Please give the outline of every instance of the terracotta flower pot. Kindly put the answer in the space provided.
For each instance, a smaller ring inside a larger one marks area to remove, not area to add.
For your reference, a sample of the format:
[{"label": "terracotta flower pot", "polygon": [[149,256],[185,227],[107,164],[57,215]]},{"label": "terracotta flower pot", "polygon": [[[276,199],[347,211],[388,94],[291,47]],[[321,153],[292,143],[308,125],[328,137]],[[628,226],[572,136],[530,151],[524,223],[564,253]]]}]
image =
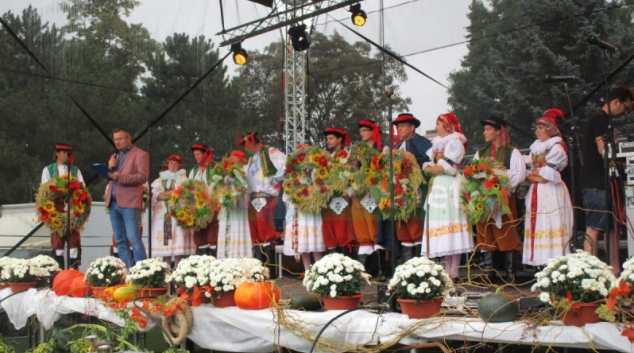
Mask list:
[{"label": "terracotta flower pot", "polygon": [[32,288],[36,288],[38,282],[21,282],[19,283],[7,283],[11,289],[11,291],[15,293],[27,290]]},{"label": "terracotta flower pot", "polygon": [[362,295],[360,294],[356,295],[348,296],[343,296],[335,298],[329,297],[324,297],[322,298],[325,310],[348,310],[360,307],[359,306]]},{"label": "terracotta flower pot", "polygon": [[138,288],[138,297],[156,297],[167,294],[167,293],[169,289],[168,287],[165,287],[161,288]]},{"label": "terracotta flower pot", "polygon": [[595,311],[599,308],[600,304],[598,303],[579,303],[580,307],[575,311],[569,311],[561,314],[560,317],[562,321],[565,326],[583,326],[589,323],[596,323],[601,321],[600,317]]},{"label": "terracotta flower pot", "polygon": [[[211,302],[211,298],[209,298],[204,294],[206,293],[202,292],[200,298],[200,304],[208,304]],[[186,303],[191,306],[193,305],[191,295],[190,296],[190,297],[186,299]]]},{"label": "terracotta flower pot", "polygon": [[0,283],[0,290],[2,290],[10,287],[9,286],[7,283],[6,283]]},{"label": "terracotta flower pot", "polygon": [[235,291],[230,291],[226,292],[212,292],[212,305],[218,308],[223,308],[232,306],[236,306],[236,305],[234,297]]},{"label": "terracotta flower pot", "polygon": [[411,319],[421,319],[428,318],[440,312],[442,301],[443,303],[444,298],[437,298],[439,299],[427,300],[419,300],[418,303],[413,299],[397,299],[397,302],[401,305],[402,313],[406,315]]}]

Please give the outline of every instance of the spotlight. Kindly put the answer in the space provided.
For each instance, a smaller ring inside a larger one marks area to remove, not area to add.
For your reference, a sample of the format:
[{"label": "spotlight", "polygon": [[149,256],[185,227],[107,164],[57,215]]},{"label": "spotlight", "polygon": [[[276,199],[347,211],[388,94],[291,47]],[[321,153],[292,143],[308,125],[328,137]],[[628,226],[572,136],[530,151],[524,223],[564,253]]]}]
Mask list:
[{"label": "spotlight", "polygon": [[302,51],[307,49],[310,47],[311,41],[310,35],[306,31],[306,24],[298,25],[292,27],[288,30],[288,34],[291,38],[291,42],[293,47],[295,51]]},{"label": "spotlight", "polygon": [[353,24],[357,26],[364,26],[366,22],[367,16],[365,12],[361,9],[361,5],[360,4],[356,4],[351,6],[350,11],[352,13],[351,18]]},{"label": "spotlight", "polygon": [[245,65],[248,61],[248,55],[246,51],[241,47],[241,43],[235,43],[231,45],[231,50],[233,53],[233,60],[236,65],[241,66]]}]

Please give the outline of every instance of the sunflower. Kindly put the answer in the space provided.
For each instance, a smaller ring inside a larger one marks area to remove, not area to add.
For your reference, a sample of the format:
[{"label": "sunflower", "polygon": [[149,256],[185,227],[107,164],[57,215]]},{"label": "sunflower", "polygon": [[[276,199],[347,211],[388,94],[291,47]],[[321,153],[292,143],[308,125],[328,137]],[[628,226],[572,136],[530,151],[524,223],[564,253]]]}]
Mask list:
[{"label": "sunflower", "polygon": [[324,179],[329,176],[328,168],[324,166],[318,168],[316,174],[319,179]]},{"label": "sunflower", "polygon": [[81,213],[84,213],[85,209],[85,206],[83,204],[79,204],[75,206],[75,210]]},{"label": "sunflower", "polygon": [[483,206],[482,203],[477,203],[475,207],[476,211],[478,211],[482,210]]},{"label": "sunflower", "polygon": [[62,195],[66,195],[68,192],[69,191],[65,188],[60,187],[57,192]]},{"label": "sunflower", "polygon": [[176,194],[172,193],[170,201],[172,202],[170,203],[176,204],[178,198]]},{"label": "sunflower", "polygon": [[56,219],[58,219],[60,216],[59,212],[58,212],[55,210],[54,210],[50,212],[50,216],[51,220]]},{"label": "sunflower", "polygon": [[55,205],[53,201],[48,200],[43,207],[47,212],[51,212],[55,210]]},{"label": "sunflower", "polygon": [[300,176],[301,175],[297,172],[294,172],[290,173],[290,178],[293,179],[298,179]]},{"label": "sunflower", "polygon": [[199,209],[203,209],[206,205],[205,201],[203,200],[200,200],[196,201],[196,208]]},{"label": "sunflower", "polygon": [[176,213],[175,218],[180,221],[184,221],[185,220],[187,216],[185,211],[184,210],[180,210]]},{"label": "sunflower", "polygon": [[[69,181],[74,181],[74,176],[73,178],[72,174],[64,174],[61,178],[62,180],[67,182]],[[70,177],[70,180],[69,179]]]},{"label": "sunflower", "polygon": [[73,198],[76,199],[80,198],[81,194],[82,194],[82,190],[80,189],[76,190],[74,190],[72,194]]},{"label": "sunflower", "polygon": [[291,193],[293,188],[293,180],[287,180],[283,182],[283,188],[286,193]]},{"label": "sunflower", "polygon": [[56,228],[61,228],[63,224],[62,223],[61,219],[57,218],[53,218],[55,219],[51,219],[51,225]]},{"label": "sunflower", "polygon": [[379,208],[382,210],[385,209],[389,209],[390,207],[390,202],[388,198],[382,198],[379,204]]},{"label": "sunflower", "polygon": [[317,153],[315,153],[311,155],[311,162],[314,164],[319,165],[320,163],[321,154]]},{"label": "sunflower", "polygon": [[294,193],[293,197],[296,201],[297,202],[301,202],[305,197],[301,189],[299,190],[298,190]]}]

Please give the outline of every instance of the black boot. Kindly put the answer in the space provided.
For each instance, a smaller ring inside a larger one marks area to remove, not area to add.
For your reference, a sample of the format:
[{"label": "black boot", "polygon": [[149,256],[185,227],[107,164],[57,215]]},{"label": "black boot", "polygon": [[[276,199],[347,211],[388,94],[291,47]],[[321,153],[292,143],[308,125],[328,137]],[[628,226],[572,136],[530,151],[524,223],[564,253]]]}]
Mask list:
[{"label": "black boot", "polygon": [[334,247],[335,248],[328,248],[326,252],[327,254],[331,254],[338,253],[338,248]]},{"label": "black boot", "polygon": [[208,255],[208,251],[209,249],[208,247],[206,248],[197,248],[196,255],[202,256],[207,255]]},{"label": "black boot", "polygon": [[386,275],[387,271],[385,257],[385,250],[378,250],[373,253],[374,256],[376,256],[378,268],[377,281],[381,282],[385,282],[387,279]]},{"label": "black boot", "polygon": [[353,258],[354,247],[342,246],[340,247],[341,251],[341,254],[348,257]]},{"label": "black boot", "polygon": [[484,252],[482,252],[482,258],[483,266],[480,268],[484,271],[484,275],[492,282],[495,277],[494,252],[488,251]]},{"label": "black boot", "polygon": [[418,257],[422,256],[422,244],[418,244],[413,247],[413,257]]},{"label": "black boot", "polygon": [[55,255],[54,258],[57,262],[59,266],[62,270],[65,269],[65,260],[64,255],[59,256]]},{"label": "black boot", "polygon": [[255,258],[263,262],[264,264],[266,261],[266,257],[264,252],[264,248],[260,245],[255,245],[254,248],[254,258]]},{"label": "black boot", "polygon": [[[358,260],[364,267],[368,267],[367,266],[367,263],[368,255],[364,254],[359,254],[358,256]],[[367,268],[366,268],[366,272],[367,270]]]},{"label": "black boot", "polygon": [[207,254],[210,256],[216,257],[217,253],[217,248],[211,249],[213,248],[207,248],[206,251],[207,249]]},{"label": "black boot", "polygon": [[415,247],[405,246],[404,245],[402,249],[403,257],[403,263],[404,263],[413,258],[414,256]]},{"label": "black boot", "polygon": [[515,279],[517,265],[516,267],[516,257],[515,255],[516,251],[506,251],[508,252],[504,252],[505,264],[505,268],[506,274],[503,280],[507,283],[514,283]]}]

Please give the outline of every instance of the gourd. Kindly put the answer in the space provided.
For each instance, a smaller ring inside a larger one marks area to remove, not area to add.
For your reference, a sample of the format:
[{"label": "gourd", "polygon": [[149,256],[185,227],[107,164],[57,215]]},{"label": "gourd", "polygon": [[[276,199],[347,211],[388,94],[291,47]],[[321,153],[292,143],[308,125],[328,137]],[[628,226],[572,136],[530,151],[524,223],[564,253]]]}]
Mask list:
[{"label": "gourd", "polygon": [[496,292],[494,293],[489,293],[482,297],[478,304],[478,315],[484,321],[493,323],[514,321],[517,317],[519,309],[518,302],[514,299],[503,293]]},{"label": "gourd", "polygon": [[249,310],[259,310],[271,307],[279,302],[280,296],[279,290],[272,284],[264,282],[260,282],[252,283],[246,282],[239,285],[236,290],[234,296],[235,303],[239,308]]}]

